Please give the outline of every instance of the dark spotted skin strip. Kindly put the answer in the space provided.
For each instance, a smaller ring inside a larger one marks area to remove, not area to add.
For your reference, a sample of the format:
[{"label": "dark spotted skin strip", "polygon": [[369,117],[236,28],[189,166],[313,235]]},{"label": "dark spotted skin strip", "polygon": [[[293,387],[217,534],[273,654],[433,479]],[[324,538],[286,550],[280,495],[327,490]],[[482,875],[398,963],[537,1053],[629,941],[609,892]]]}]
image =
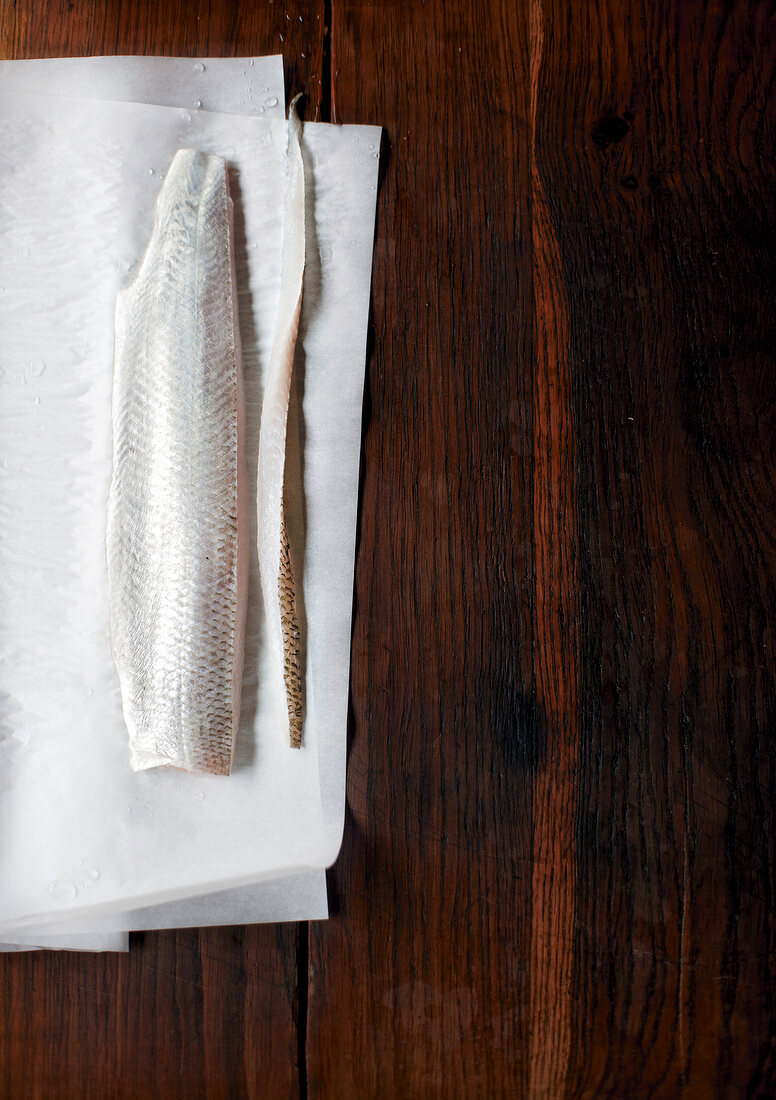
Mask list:
[{"label": "dark spotted skin strip", "polygon": [[281,514],[281,547],[278,589],[280,602],[284,657],[284,674],[289,720],[290,744],[293,749],[301,747],[303,721],[302,688],[302,680],[300,656],[300,634],[296,609],[295,585],[288,538],[284,514]]}]

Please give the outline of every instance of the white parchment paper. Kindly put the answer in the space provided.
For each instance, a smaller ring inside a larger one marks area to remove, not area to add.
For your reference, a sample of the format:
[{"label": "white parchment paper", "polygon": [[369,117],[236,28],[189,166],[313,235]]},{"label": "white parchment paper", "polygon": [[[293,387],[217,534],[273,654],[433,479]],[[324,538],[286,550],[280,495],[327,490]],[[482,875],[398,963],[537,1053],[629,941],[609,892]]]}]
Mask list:
[{"label": "white parchment paper", "polygon": [[[121,57],[57,58],[0,62],[0,85],[3,89],[112,100],[144,102],[186,108],[204,102],[209,110],[239,114],[265,114],[269,117],[285,118],[285,104],[282,57],[278,55],[264,58],[206,59],[125,56]],[[150,927],[148,920],[158,921],[157,927],[184,927],[198,924],[233,924],[253,921],[315,919],[327,916],[325,872],[321,869],[299,876],[289,876],[279,885],[269,882],[212,895],[190,900],[185,899],[173,905],[111,916],[111,927],[131,930]],[[127,951],[127,936],[116,933],[74,934],[39,936],[40,945],[51,949]],[[35,949],[29,937],[20,937],[20,943],[0,944],[0,951]]]},{"label": "white parchment paper", "polygon": [[267,57],[201,59],[136,56],[0,60],[0,91],[19,91],[71,97],[131,102],[199,109],[241,115],[253,115],[285,119],[284,77],[282,55]]},{"label": "white parchment paper", "polygon": [[36,950],[63,950],[85,952],[128,952],[128,934],[121,932],[103,932],[91,931],[83,934],[75,933],[52,934],[39,936],[31,935],[18,935],[15,941],[0,943],[0,952],[14,952]]},{"label": "white parchment paper", "polygon": [[292,753],[273,730],[257,573],[250,619],[244,712],[234,774],[226,779],[164,771],[131,773],[115,675],[110,657],[104,568],[104,513],[110,470],[110,407],[113,311],[116,291],[143,253],[158,185],[176,149],[189,144],[227,157],[236,196],[243,342],[253,469],[263,377],[272,336],[278,292],[285,123],[147,106],[0,94],[0,322],[2,326],[0,450],[0,830],[15,841],[0,848],[0,928],[42,927],[67,917],[118,912],[272,879],[281,874],[326,866],[336,857],[342,831],[350,618],[362,393],[379,129],[306,125],[303,139],[315,197],[299,370],[302,382],[308,692],[304,749]]},{"label": "white parchment paper", "polygon": [[[294,874],[244,887],[191,897],[126,912],[98,914],[89,911],[59,924],[62,938],[77,944],[82,932],[96,936],[96,942],[112,940],[117,943],[126,928],[133,931],[142,930],[326,919],[328,912],[325,871],[317,870]],[[32,942],[39,933],[32,929],[26,937]],[[49,946],[57,946],[58,937],[49,935],[46,942],[55,941]],[[118,950],[120,947],[90,949]]]}]

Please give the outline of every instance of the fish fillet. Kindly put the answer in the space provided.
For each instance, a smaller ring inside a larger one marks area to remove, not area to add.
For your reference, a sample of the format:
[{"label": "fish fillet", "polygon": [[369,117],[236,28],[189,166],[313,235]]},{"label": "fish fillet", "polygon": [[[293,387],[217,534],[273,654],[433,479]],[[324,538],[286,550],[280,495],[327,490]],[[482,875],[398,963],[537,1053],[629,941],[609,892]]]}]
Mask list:
[{"label": "fish fillet", "polygon": [[186,148],[176,153],[157,200],[152,237],[134,282],[119,294],[116,315],[113,409],[114,455],[107,528],[107,551],[112,643],[128,730],[132,768],[137,771],[162,765],[215,774],[230,773],[239,718],[248,570],[248,532],[242,379],[233,247],[232,208],[224,160]]},{"label": "fish fillet", "polygon": [[281,295],[262,411],[257,478],[258,552],[265,611],[278,692],[284,701],[281,716],[291,747],[300,747],[303,727],[302,684],[296,586],[283,508],[287,423],[294,354],[301,310],[305,256],[305,184],[301,142],[301,124],[295,108],[299,95],[290,104],[286,160],[287,182],[282,253]]}]

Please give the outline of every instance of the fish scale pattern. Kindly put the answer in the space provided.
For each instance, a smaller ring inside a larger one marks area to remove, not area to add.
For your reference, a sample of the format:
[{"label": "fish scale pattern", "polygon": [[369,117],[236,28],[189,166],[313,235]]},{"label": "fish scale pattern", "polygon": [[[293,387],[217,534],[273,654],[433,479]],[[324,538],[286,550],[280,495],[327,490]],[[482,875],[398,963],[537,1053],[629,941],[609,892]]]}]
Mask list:
[{"label": "fish scale pattern", "polygon": [[216,774],[229,774],[238,723],[246,581],[240,555],[242,501],[240,497],[240,352],[234,284],[230,203],[225,162],[220,158],[192,150],[178,151],[158,197],[152,239],[134,282],[119,295],[116,316],[116,349],[113,404],[114,456],[107,538],[112,640],[129,734],[132,767],[138,770],[163,764]]}]

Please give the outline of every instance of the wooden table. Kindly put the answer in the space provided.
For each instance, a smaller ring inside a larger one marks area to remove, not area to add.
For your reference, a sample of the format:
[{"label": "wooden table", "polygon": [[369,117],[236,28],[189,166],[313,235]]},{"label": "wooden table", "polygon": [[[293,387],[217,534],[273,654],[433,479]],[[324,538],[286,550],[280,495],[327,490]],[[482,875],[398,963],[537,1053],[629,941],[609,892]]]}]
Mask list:
[{"label": "wooden table", "polygon": [[353,645],[347,817],[342,855],[329,877],[332,918],[326,923],[133,935],[129,957],[40,954],[0,960],[0,1093],[4,1099],[435,1098],[771,1097],[776,1095],[776,710],[774,589],[776,532],[776,16],[773,2],[702,0],[333,0],[164,0],[6,0],[0,7],[0,56],[107,53],[285,54],[288,93],[307,92],[307,118],[385,125],[368,357]]}]

